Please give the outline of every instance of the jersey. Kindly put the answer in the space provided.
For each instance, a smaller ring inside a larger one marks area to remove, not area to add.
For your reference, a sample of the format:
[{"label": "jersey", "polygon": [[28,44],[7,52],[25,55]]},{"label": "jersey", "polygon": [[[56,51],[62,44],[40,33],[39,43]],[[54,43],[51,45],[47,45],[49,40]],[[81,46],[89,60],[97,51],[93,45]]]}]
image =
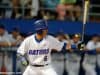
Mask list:
[{"label": "jersey", "polygon": [[73,45],[77,45],[81,43],[81,41],[79,41],[76,43],[75,44],[73,40],[71,40],[71,44]]},{"label": "jersey", "polygon": [[10,42],[9,38],[10,39],[9,35],[7,31],[5,31],[4,35],[0,36],[0,40],[1,44],[3,42],[11,43]]},{"label": "jersey", "polygon": [[17,51],[17,53],[22,54],[20,55],[24,55],[27,54],[27,58],[29,62],[29,64],[35,65],[34,64],[42,65],[49,64],[51,61],[51,50],[54,49],[58,51],[60,51],[63,47],[64,44],[59,41],[55,38],[49,35],[48,35],[39,42],[36,41],[36,34],[34,34],[30,36],[25,39],[20,46]]},{"label": "jersey", "polygon": [[19,46],[22,41],[22,38],[19,34],[15,39],[12,34],[9,35],[10,39],[11,44],[12,43],[16,43],[16,47],[18,44]]},{"label": "jersey", "polygon": [[92,42],[94,41],[89,41],[86,46],[87,49],[90,50],[96,49],[97,43]]},{"label": "jersey", "polygon": [[96,48],[100,48],[100,42],[98,42],[96,46]]}]

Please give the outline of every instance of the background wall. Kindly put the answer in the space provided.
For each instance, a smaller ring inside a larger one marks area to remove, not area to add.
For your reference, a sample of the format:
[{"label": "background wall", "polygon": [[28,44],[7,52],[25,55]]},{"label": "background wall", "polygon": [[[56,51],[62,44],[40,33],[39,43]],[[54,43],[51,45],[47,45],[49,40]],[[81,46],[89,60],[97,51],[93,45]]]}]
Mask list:
[{"label": "background wall", "polygon": [[[63,21],[55,21],[51,20],[53,21],[48,21],[49,29],[49,33],[54,33],[59,31],[63,31],[65,33],[72,34],[77,33],[81,33],[82,31],[82,22],[71,22],[67,21],[69,22]],[[0,23],[5,25],[5,26],[10,33],[13,27],[18,27],[22,33],[33,32],[34,32],[34,24],[33,24],[35,20],[21,20],[7,19],[0,19]],[[93,22],[89,22],[88,24],[87,22],[85,33],[87,35],[100,34],[100,23]]]}]

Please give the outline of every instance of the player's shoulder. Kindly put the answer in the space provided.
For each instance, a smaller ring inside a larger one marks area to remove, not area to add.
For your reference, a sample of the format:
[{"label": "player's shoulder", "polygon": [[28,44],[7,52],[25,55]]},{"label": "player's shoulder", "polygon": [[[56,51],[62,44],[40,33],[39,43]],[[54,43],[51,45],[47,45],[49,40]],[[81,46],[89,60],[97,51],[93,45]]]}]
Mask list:
[{"label": "player's shoulder", "polygon": [[94,44],[94,43],[91,39],[90,42],[89,40],[87,44]]},{"label": "player's shoulder", "polygon": [[28,36],[23,40],[28,41],[34,38],[35,34],[31,34],[33,35]]},{"label": "player's shoulder", "polygon": [[100,42],[97,42],[97,45],[100,45]]},{"label": "player's shoulder", "polygon": [[47,35],[47,37],[45,38],[50,39],[55,39],[55,37],[51,35]]},{"label": "player's shoulder", "polygon": [[96,48],[100,48],[100,42],[98,42],[96,46]]},{"label": "player's shoulder", "polygon": [[95,45],[93,41],[91,39],[89,42],[88,40],[87,47],[90,46],[90,47]]}]

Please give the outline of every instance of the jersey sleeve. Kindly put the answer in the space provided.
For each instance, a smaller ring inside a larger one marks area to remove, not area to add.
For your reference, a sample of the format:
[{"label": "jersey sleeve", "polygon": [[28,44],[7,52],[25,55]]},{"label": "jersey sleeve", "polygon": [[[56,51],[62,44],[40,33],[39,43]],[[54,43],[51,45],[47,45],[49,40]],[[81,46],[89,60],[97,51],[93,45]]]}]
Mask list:
[{"label": "jersey sleeve", "polygon": [[93,42],[88,42],[86,46],[87,49],[90,50],[95,49]]},{"label": "jersey sleeve", "polygon": [[60,41],[53,37],[50,39],[50,49],[54,49],[58,51],[61,51],[64,45],[64,43],[60,42]]},{"label": "jersey sleeve", "polygon": [[100,41],[98,44],[97,42],[96,48],[100,48]]},{"label": "jersey sleeve", "polygon": [[28,48],[27,46],[28,42],[26,38],[21,44],[18,49],[17,52],[18,53],[22,55],[23,55],[27,52]]}]

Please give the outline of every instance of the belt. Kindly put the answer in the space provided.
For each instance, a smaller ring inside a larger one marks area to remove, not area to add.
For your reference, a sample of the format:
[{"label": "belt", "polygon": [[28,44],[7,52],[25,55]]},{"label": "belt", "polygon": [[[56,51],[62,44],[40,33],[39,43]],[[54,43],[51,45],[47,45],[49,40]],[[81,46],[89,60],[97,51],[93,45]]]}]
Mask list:
[{"label": "belt", "polygon": [[30,66],[39,67],[43,67],[48,65],[49,64],[41,65],[35,64]]}]

